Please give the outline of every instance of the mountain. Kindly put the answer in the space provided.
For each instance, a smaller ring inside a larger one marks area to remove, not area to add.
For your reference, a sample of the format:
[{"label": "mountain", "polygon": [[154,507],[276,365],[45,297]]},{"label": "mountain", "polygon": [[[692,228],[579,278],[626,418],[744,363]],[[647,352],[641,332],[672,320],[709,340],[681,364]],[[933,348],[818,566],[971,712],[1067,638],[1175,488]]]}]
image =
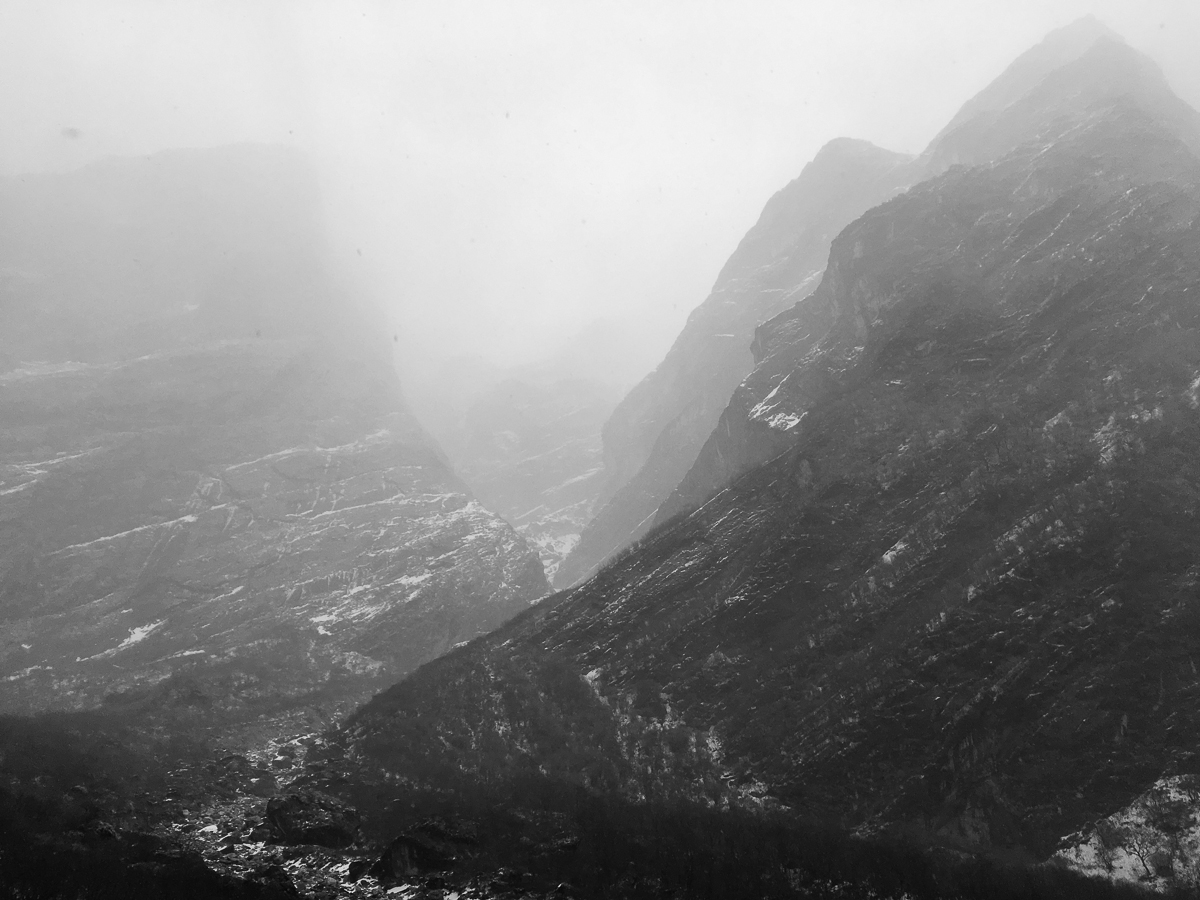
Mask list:
[{"label": "mountain", "polygon": [[954,155],[954,140],[951,136],[967,125],[970,131],[986,134],[994,117],[1013,105],[1021,102],[1057,70],[1076,60],[1101,40],[1120,40],[1119,36],[1090,14],[1052,32],[1036,45],[1019,56],[1002,73],[962,106],[951,120],[933,139],[921,158],[928,164],[941,157],[943,168],[951,164],[948,158]]},{"label": "mountain", "polygon": [[[1116,35],[1090,16],[1055,31],[1016,60],[985,89],[966,103],[916,160],[841,138],[828,144],[796,180],[772,199],[760,220],[724,268],[712,295],[696,310],[665,361],[623,401],[605,427],[605,490],[602,506],[583,533],[577,548],[553,579],[557,588],[570,587],[678,508],[666,502],[694,462],[738,384],[753,369],[753,329],[813,291],[822,272],[832,237],[860,214],[908,186],[960,164],[979,164],[995,159],[1055,119],[1114,91],[1142,83],[1140,102],[1154,104],[1156,114],[1175,123],[1177,132],[1187,131],[1188,107],[1164,87],[1152,61],[1113,50],[1110,69],[1099,65],[1071,66],[1095,47],[1120,48]],[[826,324],[816,322],[814,341]]]},{"label": "mountain", "polygon": [[1200,457],[1200,163],[1194,151],[1198,114],[1179,106],[1152,63],[1102,34],[1005,104],[953,129],[982,139],[962,146],[1001,148],[996,157],[947,169],[859,216],[834,238],[818,288],[755,333],[756,363],[653,530],[575,590],[557,594],[494,632],[420,669],[367,704],[345,728],[351,754],[391,780],[436,784],[456,773],[488,785],[533,773],[630,798],[686,797],[808,814],[865,833],[896,829],[961,848],[995,847],[1046,859],[1062,838],[1128,806],[1161,778],[1200,773],[1197,682]]},{"label": "mountain", "polygon": [[[1154,63],[1104,32],[1094,20],[1085,19],[1055,34],[1014,63],[997,82],[1007,87],[1025,64],[1040,71],[1047,49],[1079,48],[1078,37],[1091,36],[1091,45],[1050,72],[1029,91],[998,111],[985,106],[976,118],[963,120],[962,112],[936,137],[921,158],[931,163],[948,156],[947,146],[955,146],[954,156],[981,166],[1030,141],[1042,142],[1095,105],[1123,101],[1153,118],[1193,153],[1200,153],[1200,117],[1174,95]],[[790,408],[786,398],[794,392],[806,390],[800,382],[816,376],[807,371],[790,380],[797,362],[817,345],[835,321],[836,309],[829,299],[836,293],[841,275],[832,258],[820,288],[808,300],[777,316],[755,335],[755,349],[759,365],[736,392],[693,467],[656,514],[657,523],[701,503],[736,476],[789,446],[803,404]],[[980,95],[991,98],[997,92],[995,83]],[[865,324],[876,313],[872,310],[861,313]],[[978,97],[964,108],[978,108]],[[857,245],[852,252],[865,252]]]},{"label": "mountain", "polygon": [[902,189],[909,182],[908,158],[857,140],[839,139],[828,143],[794,181],[774,195],[718,276],[711,294],[692,314],[664,360],[623,399],[603,427],[605,485],[598,510],[553,578],[556,586],[567,587],[592,573],[606,558],[646,532],[657,510],[692,464],[734,390],[754,366],[749,346],[755,327],[815,288],[833,236],[858,215]]},{"label": "mountain", "polygon": [[162,701],[235,719],[312,709],[325,712],[361,698],[456,644],[490,630],[540,597],[548,588],[536,555],[519,535],[472,497],[404,405],[382,326],[340,286],[325,246],[315,178],[300,155],[271,147],[241,146],[101,162],[73,173],[8,179],[0,184],[0,687],[0,707],[9,712],[90,707],[118,693],[158,691]]}]

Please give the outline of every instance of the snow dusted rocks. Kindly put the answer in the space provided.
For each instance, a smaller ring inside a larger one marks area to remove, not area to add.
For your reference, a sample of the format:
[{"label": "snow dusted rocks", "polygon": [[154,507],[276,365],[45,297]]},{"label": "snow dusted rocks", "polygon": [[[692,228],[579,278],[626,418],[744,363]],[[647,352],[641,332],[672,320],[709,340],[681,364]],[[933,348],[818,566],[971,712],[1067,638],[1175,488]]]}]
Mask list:
[{"label": "snow dusted rocks", "polygon": [[[285,695],[332,684],[379,686],[462,641],[488,630],[524,607],[545,589],[537,559],[512,529],[465,494],[401,413],[380,417],[370,433],[315,434],[306,442],[274,450],[266,435],[225,426],[225,439],[181,425],[80,435],[81,443],[41,461],[17,449],[5,461],[5,524],[19,537],[5,546],[3,693],[9,706],[82,705],[118,688],[145,684],[194,667],[217,664],[255,672],[245,690]],[[260,345],[214,350],[214,368],[264,352]],[[31,378],[8,395],[38,396],[41,379]],[[80,395],[89,391],[89,372],[71,376]],[[144,364],[147,384],[157,382],[153,364]],[[229,451],[247,445],[245,460]]]},{"label": "snow dusted rocks", "polygon": [[[544,594],[547,586],[537,556],[515,531],[472,498],[404,407],[386,346],[369,315],[343,298],[320,261],[323,252],[306,197],[304,179],[291,163],[256,151],[199,154],[65,177],[80,182],[61,202],[84,224],[61,239],[48,218],[39,241],[0,225],[0,264],[23,275],[6,282],[0,367],[0,709],[25,710],[87,707],[115,691],[160,684],[177,703],[248,711],[305,705],[326,710],[363,696],[459,643],[488,631]],[[152,292],[137,270],[116,278],[98,248],[155,259],[158,270]],[[221,248],[229,217],[259,219],[238,247]],[[96,326],[69,344],[38,338],[95,319]],[[179,188],[156,206],[148,188],[146,170]],[[186,196],[215,167],[207,199]],[[52,179],[25,190],[55,198],[61,186]],[[265,191],[282,169],[296,183]],[[110,224],[118,206],[129,233]],[[55,284],[52,298],[30,286]],[[283,203],[286,215],[258,210]]]}]

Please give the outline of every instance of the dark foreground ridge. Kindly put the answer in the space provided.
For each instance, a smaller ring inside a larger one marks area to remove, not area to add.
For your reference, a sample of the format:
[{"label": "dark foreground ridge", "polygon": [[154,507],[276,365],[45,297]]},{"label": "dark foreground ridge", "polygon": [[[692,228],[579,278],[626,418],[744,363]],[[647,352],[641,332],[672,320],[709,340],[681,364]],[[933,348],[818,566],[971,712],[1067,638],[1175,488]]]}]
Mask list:
[{"label": "dark foreground ridge", "polygon": [[[338,747],[312,742],[307,765],[289,771],[272,767],[281,784],[262,786],[273,774],[238,754],[215,754],[195,742],[148,740],[136,720],[82,714],[0,720],[0,898],[164,898],[437,898],[734,898],[981,898],[1084,898],[1132,900],[1149,896],[1144,888],[1086,878],[1059,865],[1032,866],[930,848],[903,837],[854,839],[835,828],[801,823],[791,816],[735,809],[722,811],[684,801],[635,803],[535,776],[487,786],[465,779],[428,791],[370,782],[342,758]],[[321,780],[339,782],[342,799],[300,784]]]}]

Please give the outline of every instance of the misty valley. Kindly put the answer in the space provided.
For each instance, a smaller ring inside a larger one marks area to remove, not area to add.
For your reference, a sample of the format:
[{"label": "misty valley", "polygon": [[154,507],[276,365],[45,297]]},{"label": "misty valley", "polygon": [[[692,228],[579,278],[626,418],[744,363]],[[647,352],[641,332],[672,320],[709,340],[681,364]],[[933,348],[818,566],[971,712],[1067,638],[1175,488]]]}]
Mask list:
[{"label": "misty valley", "polygon": [[253,143],[105,158],[74,169],[0,178],[0,898],[382,898],[448,900],[519,898],[1115,898],[1197,896],[1200,878],[1200,114],[1174,92],[1156,62],[1090,16],[1047,34],[962,105],[918,155],[835,135],[771,197],[662,357],[638,381],[624,377],[627,332],[601,319],[532,360],[501,363],[463,351],[415,374],[403,368],[393,325],[346,273],[330,239],[322,178],[297,148]]}]

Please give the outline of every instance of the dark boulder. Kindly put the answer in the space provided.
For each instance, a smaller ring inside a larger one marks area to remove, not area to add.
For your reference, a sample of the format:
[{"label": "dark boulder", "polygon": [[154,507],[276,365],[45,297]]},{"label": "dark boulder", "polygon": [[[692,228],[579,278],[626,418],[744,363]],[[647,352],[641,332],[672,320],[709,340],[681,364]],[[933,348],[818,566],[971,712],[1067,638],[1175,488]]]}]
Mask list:
[{"label": "dark boulder", "polygon": [[266,798],[273,797],[277,791],[277,783],[273,774],[264,770],[253,770],[243,786],[243,790],[250,795]]},{"label": "dark boulder", "polygon": [[370,874],[383,881],[402,879],[425,873],[449,869],[454,865],[455,857],[447,854],[427,841],[409,834],[402,834],[389,845],[370,870]]},{"label": "dark boulder", "polygon": [[369,873],[374,863],[368,858],[353,860],[349,865],[348,874],[350,881],[357,881],[361,878]]},{"label": "dark boulder", "polygon": [[431,817],[408,829],[394,840],[371,868],[370,873],[381,880],[394,880],[451,869],[462,857],[472,855],[479,842],[477,831],[469,822]]},{"label": "dark boulder", "polygon": [[281,900],[299,900],[301,895],[287,871],[281,865],[268,865],[255,870],[246,880],[248,885],[258,889],[259,896]]},{"label": "dark boulder", "polygon": [[212,770],[223,770],[229,772],[246,772],[253,768],[252,764],[244,755],[238,754],[231,754],[222,758],[208,767]]},{"label": "dark boulder", "polygon": [[301,790],[271,799],[267,806],[267,819],[273,839],[288,844],[315,844],[336,849],[348,847],[354,843],[358,835],[359,819],[357,811],[334,797],[313,790]]}]

